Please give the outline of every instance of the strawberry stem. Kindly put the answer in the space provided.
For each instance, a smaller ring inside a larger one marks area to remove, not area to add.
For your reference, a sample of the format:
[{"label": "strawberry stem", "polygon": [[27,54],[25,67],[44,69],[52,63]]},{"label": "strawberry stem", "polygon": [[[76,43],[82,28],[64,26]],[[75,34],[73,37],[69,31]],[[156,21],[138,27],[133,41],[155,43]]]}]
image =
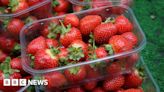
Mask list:
[{"label": "strawberry stem", "polygon": [[61,29],[61,34],[65,35],[66,33],[70,31],[71,27],[71,25],[70,24],[65,27],[62,21],[60,20],[59,20],[61,24],[61,27],[62,31]]},{"label": "strawberry stem", "polygon": [[107,50],[109,55],[113,55],[114,53],[113,48],[112,50],[112,45],[107,44],[106,46],[105,44],[105,49]]}]

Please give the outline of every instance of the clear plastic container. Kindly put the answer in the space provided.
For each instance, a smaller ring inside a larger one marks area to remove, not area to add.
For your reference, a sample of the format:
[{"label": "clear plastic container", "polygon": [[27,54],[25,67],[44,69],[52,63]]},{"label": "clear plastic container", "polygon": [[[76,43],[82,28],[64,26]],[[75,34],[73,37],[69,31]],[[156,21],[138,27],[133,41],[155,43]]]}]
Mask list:
[{"label": "clear plastic container", "polygon": [[[158,85],[152,76],[152,75],[145,63],[142,57],[141,57],[138,63],[137,62],[137,66],[142,67],[143,67],[144,71],[144,73],[146,76],[145,75],[145,80],[143,82],[142,87],[144,91],[145,92],[160,92],[159,86]],[[18,91],[18,92],[22,92],[28,88],[30,86],[27,86],[25,87]],[[40,89],[36,89],[36,92],[40,92]]]},{"label": "clear plastic container", "polygon": [[[25,71],[33,75],[34,76],[38,76],[43,77],[48,74],[51,73],[55,72],[59,72],[63,73],[66,69],[68,69],[76,67],[85,67],[89,65],[98,64],[96,63],[101,63],[105,66],[100,66],[96,67],[96,71],[97,69],[99,73],[100,71],[100,76],[99,76],[93,79],[101,79],[107,76],[110,76],[114,74],[109,74],[104,71],[106,69],[106,65],[111,63],[108,63],[104,62],[108,60],[121,59],[121,61],[118,61],[120,65],[129,66],[125,68],[120,72],[118,73],[123,73],[130,72],[132,68],[133,68],[135,64],[130,62],[127,62],[126,60],[131,58],[134,54],[139,54],[139,53],[144,47],[146,43],[146,39],[144,34],[137,21],[132,11],[129,7],[125,6],[104,6],[104,7],[93,9],[88,10],[80,12],[74,13],[75,14],[80,18],[90,14],[96,14],[101,16],[104,18],[112,16],[116,16],[117,14],[110,11],[111,10],[114,8],[119,8],[123,10],[124,11],[119,13],[123,14],[133,23],[134,27],[134,32],[138,38],[138,44],[133,50],[117,54],[109,56],[99,59],[87,62],[83,62],[71,65],[59,67],[57,68],[41,70],[37,70],[30,67],[31,60],[30,59],[26,51],[27,46],[30,41],[39,36],[38,32],[40,31],[34,31],[33,28],[35,24],[40,24],[40,27],[41,29],[43,24],[55,19],[62,19],[66,16],[60,16],[44,19],[37,21],[34,22],[25,26],[22,30],[20,35],[21,43],[21,50],[22,64]],[[81,83],[85,81],[90,80],[90,78],[84,78],[83,80],[76,83],[73,83],[69,82],[65,84],[65,87],[72,85],[77,85],[75,84]],[[116,73],[115,75],[117,75]]]}]

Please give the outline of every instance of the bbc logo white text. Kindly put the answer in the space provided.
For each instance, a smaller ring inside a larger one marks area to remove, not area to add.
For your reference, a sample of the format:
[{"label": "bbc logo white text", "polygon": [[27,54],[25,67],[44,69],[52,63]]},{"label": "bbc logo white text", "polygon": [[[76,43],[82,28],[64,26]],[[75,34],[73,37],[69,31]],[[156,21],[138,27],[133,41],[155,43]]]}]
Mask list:
[{"label": "bbc logo white text", "polygon": [[20,79],[4,79],[3,84],[5,86],[20,86],[33,85],[48,85],[48,81],[46,80],[34,80]]}]

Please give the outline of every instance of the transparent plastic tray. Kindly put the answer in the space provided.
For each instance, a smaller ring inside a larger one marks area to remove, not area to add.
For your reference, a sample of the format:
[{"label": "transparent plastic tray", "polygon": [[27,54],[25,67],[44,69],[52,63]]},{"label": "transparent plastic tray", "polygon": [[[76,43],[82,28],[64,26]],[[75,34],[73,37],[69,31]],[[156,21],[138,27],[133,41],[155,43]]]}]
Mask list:
[{"label": "transparent plastic tray", "polygon": [[[108,56],[104,58],[99,59],[88,62],[84,62],[71,65],[67,66],[60,67],[51,69],[37,70],[30,67],[30,63],[31,61],[28,56],[26,50],[27,46],[30,41],[40,35],[35,31],[31,31],[33,30],[33,25],[35,25],[35,23],[39,23],[42,27],[43,24],[48,22],[54,19],[62,19],[66,16],[60,16],[44,19],[37,21],[34,22],[25,26],[22,30],[20,35],[21,45],[21,50],[22,64],[25,71],[33,75],[34,76],[43,76],[48,73],[55,72],[57,71],[62,72],[67,69],[79,66],[84,66],[94,64],[99,62],[101,63],[105,63],[106,60],[116,59],[120,58],[120,57],[124,59],[128,59],[130,57],[134,54],[139,53],[144,47],[146,43],[146,39],[144,34],[137,21],[132,11],[129,7],[125,6],[106,6],[104,7],[93,9],[88,10],[75,13],[73,14],[75,14],[80,18],[87,15],[92,14],[97,14],[105,18],[105,17],[116,16],[115,14],[110,14],[113,12],[110,12],[111,8],[117,7],[122,9],[125,11],[121,14],[123,14],[128,18],[129,18],[132,23],[133,23],[134,27],[134,32],[138,38],[138,45],[132,50],[125,52],[109,56]],[[120,63],[123,63],[127,65],[130,64],[131,66],[123,70],[122,71],[121,73],[129,72],[134,65],[133,63],[132,65],[130,63],[126,62],[123,60],[124,61],[120,61]],[[102,75],[98,78],[101,78],[107,75],[109,75],[103,70],[107,67],[97,67],[97,68],[101,74]],[[84,81],[89,79],[85,78]],[[70,83],[66,84],[69,85],[69,84]],[[42,28],[41,26],[40,28]]]}]

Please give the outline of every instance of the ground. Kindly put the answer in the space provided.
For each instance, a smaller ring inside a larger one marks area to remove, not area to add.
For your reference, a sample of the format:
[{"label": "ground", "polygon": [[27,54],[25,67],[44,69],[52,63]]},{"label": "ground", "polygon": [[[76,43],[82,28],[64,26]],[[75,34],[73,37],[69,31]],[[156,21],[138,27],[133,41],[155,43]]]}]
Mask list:
[{"label": "ground", "polygon": [[148,67],[152,73],[152,74],[160,88],[161,92],[164,92],[164,0],[133,0],[134,2],[132,8],[133,9],[136,16],[140,25],[144,32],[147,38],[147,44],[145,48],[141,53],[145,61],[148,66]]}]

